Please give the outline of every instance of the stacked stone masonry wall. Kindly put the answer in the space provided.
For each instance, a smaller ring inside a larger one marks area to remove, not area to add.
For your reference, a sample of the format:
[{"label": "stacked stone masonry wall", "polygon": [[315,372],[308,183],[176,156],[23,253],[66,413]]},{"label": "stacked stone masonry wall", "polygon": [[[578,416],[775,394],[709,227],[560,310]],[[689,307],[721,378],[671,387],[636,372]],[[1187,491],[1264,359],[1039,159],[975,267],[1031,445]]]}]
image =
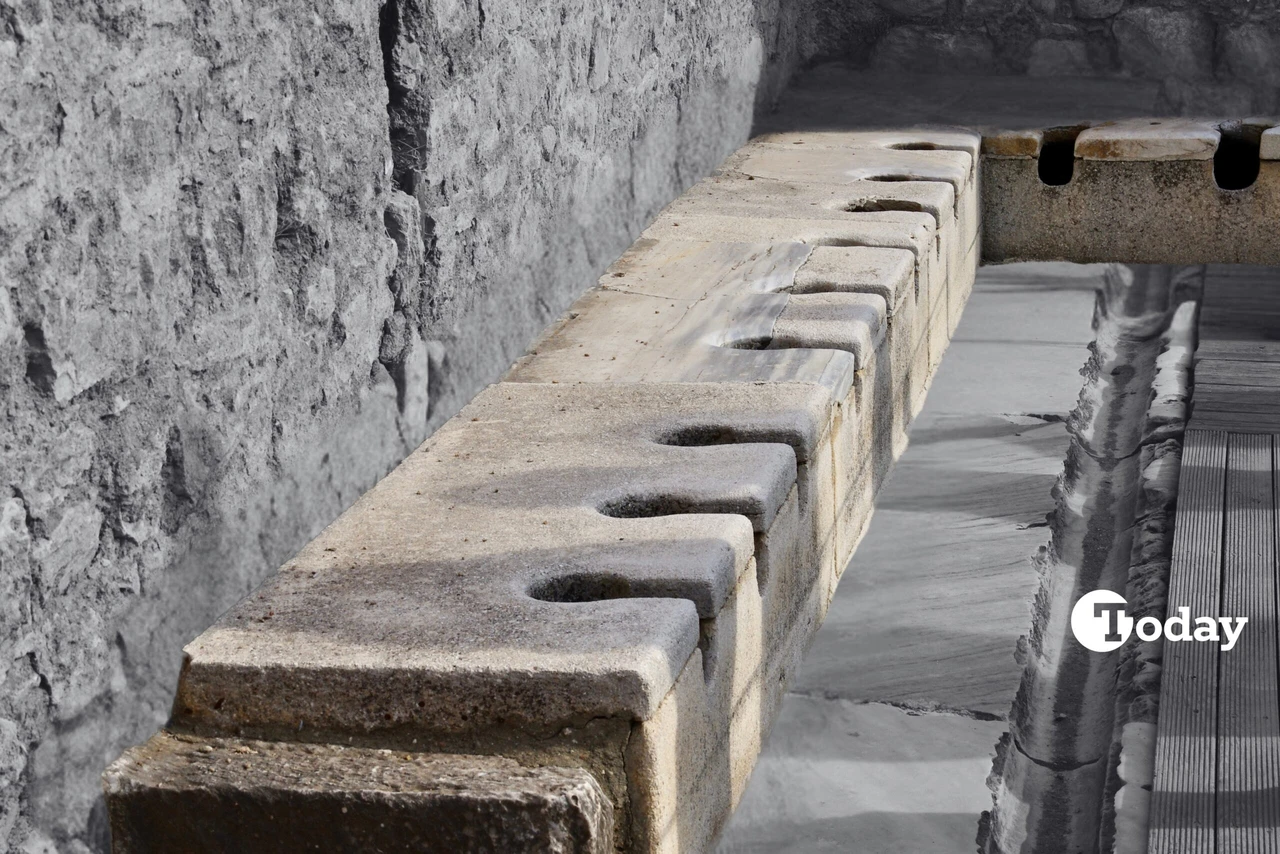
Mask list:
[{"label": "stacked stone masonry wall", "polygon": [[825,0],[818,12],[829,24],[821,30],[820,56],[886,72],[1027,74],[1047,78],[1066,76],[1124,77],[1150,82],[1162,110],[1189,115],[1259,115],[1276,111],[1280,89],[1280,5],[1274,0],[1239,2],[1229,0],[912,0]]}]

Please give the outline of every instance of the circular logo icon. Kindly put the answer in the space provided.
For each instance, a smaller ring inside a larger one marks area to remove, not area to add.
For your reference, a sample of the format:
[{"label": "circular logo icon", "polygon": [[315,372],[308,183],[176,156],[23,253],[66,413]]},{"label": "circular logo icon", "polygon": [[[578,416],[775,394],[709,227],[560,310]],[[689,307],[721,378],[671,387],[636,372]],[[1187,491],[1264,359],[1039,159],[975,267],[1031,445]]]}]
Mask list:
[{"label": "circular logo icon", "polygon": [[1071,617],[1071,628],[1078,642],[1086,648],[1095,652],[1109,652],[1119,648],[1130,635],[1134,622],[1126,613],[1127,601],[1118,593],[1104,589],[1089,592],[1080,598],[1073,609]]}]

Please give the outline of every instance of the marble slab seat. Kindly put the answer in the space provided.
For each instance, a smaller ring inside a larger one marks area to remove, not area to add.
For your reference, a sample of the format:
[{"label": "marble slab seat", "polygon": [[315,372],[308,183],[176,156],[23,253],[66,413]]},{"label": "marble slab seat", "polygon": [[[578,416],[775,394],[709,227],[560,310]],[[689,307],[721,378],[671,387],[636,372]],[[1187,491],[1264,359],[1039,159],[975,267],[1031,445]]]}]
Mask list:
[{"label": "marble slab seat", "polygon": [[[1275,224],[1280,215],[1280,150],[1274,120],[1250,119],[1228,123],[1179,119],[1140,119],[1069,128],[991,133],[984,141],[982,159],[983,254],[986,261],[1044,260],[1191,264],[1208,262],[1271,265],[1280,264],[1280,241],[1275,240]],[[1047,184],[1040,177],[1042,156],[1064,158],[1060,166],[1071,173],[1067,183]]]},{"label": "marble slab seat", "polygon": [[[284,851],[289,839],[270,836],[273,810],[313,816],[305,833],[387,850],[699,852],[708,850],[739,796],[801,656],[820,622],[940,358],[977,257],[975,134],[849,136],[813,139],[811,151],[780,137],[751,145],[674,204],[517,363],[260,587],[188,646],[169,728],[119,760],[105,778],[116,850]],[[458,822],[480,823],[491,833],[459,844]],[[383,833],[383,821],[407,822],[400,836]]]}]

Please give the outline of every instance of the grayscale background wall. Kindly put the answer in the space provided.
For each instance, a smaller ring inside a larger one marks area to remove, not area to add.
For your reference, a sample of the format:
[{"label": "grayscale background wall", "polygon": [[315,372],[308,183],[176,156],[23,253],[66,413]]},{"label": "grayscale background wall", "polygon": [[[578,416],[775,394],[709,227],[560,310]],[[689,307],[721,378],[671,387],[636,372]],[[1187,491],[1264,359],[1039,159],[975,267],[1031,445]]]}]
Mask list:
[{"label": "grayscale background wall", "polygon": [[1157,85],[1161,111],[1186,114],[1237,117],[1275,112],[1280,84],[1280,3],[1275,0],[1166,0],[1148,3],[1131,0],[865,0],[861,2],[825,1],[816,12],[830,22],[824,30],[822,53],[887,72],[1028,74],[1035,77],[1098,76],[1145,80]]},{"label": "grayscale background wall", "polygon": [[652,215],[747,138],[754,116],[771,107],[795,69],[829,59],[886,71],[1098,75],[1150,79],[1169,110],[1241,115],[1275,109],[1277,2],[1136,5],[1119,0],[703,0],[387,0],[264,0],[0,0],[0,674],[0,849],[27,852],[103,850],[107,839],[97,774],[123,747],[144,740],[167,716],[183,643],[257,583],[487,383],[627,246]]}]

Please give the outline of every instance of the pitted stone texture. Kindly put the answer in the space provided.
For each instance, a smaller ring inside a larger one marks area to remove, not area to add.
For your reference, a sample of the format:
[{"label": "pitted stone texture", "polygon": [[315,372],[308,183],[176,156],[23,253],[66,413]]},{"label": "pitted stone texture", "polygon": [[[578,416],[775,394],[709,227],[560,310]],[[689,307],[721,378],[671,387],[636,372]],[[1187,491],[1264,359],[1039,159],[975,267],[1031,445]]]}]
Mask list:
[{"label": "pitted stone texture", "polygon": [[[1268,265],[1280,264],[1280,250],[1272,225],[1280,214],[1280,161],[1262,159],[1256,179],[1246,189],[1222,190],[1217,186],[1208,142],[1219,133],[1214,125],[1195,123],[1171,135],[1167,141],[1158,138],[1159,126],[1147,125],[1156,137],[1145,137],[1145,132],[1113,137],[1110,128],[1101,128],[1091,138],[1082,133],[1077,141],[1077,154],[1083,146],[1096,156],[1120,154],[1126,159],[1076,159],[1070,183],[1047,187],[1038,176],[1036,159],[989,157],[983,165],[984,259],[997,262],[1032,259],[1065,260],[1083,263],[1115,261],[1130,263],[1238,263]],[[1185,151],[1196,159],[1165,159],[1174,151]]]},{"label": "pitted stone texture", "polygon": [[[767,537],[795,482],[797,461],[817,449],[827,428],[829,397],[807,385],[544,384],[506,383],[491,387],[285,566],[279,574],[189,645],[175,709],[176,719],[193,725],[310,728],[342,732],[397,728],[455,734],[491,725],[546,727],[594,716],[649,717],[699,642],[699,618],[714,618],[753,556],[753,532]],[[727,434],[734,443],[693,447],[671,444]]]},{"label": "pitted stone texture", "polygon": [[1075,157],[1088,160],[1145,162],[1150,161],[1184,161],[1212,159],[1218,146],[1220,133],[1216,125],[1209,122],[1180,119],[1137,119],[1129,121],[1110,122],[1088,128],[1081,132],[1075,143]]},{"label": "pitted stone texture", "polygon": [[1044,131],[1037,129],[1019,129],[1015,130],[994,130],[983,135],[981,152],[983,157],[1034,159],[1039,157],[1044,141]]},{"label": "pitted stone texture", "polygon": [[1260,144],[1260,159],[1265,160],[1280,160],[1280,127],[1273,127],[1264,131],[1261,137]]},{"label": "pitted stone texture", "polygon": [[375,7],[347,0],[254,3],[249,17],[234,4],[162,3],[6,3],[0,17],[0,371],[0,729],[0,851],[47,844],[69,852],[105,846],[98,776],[112,755],[149,735],[169,712],[181,646],[425,437],[426,346],[415,331],[384,364],[379,343],[397,305],[390,286],[398,253],[382,222],[388,204],[385,93]]},{"label": "pitted stone texture", "polygon": [[1134,6],[1117,14],[1112,27],[1124,68],[1140,76],[1156,79],[1172,78],[1186,80],[1194,80],[1212,76],[1213,30],[1211,20],[1195,6],[1184,9],[1172,9],[1155,6]]},{"label": "pitted stone texture", "polygon": [[192,850],[213,854],[267,854],[317,850],[333,850],[449,854],[468,852],[563,854],[613,854],[613,807],[594,778],[584,769],[552,767],[525,768],[510,759],[173,735],[164,732],[143,746],[130,749],[107,770],[103,783],[110,796],[113,847],[116,854],[149,854]]},{"label": "pitted stone texture", "polygon": [[804,25],[771,0],[738,3],[721,0],[677,10],[661,2],[588,2],[584,0],[440,3],[391,0],[384,13],[384,35],[389,47],[390,109],[396,184],[419,203],[428,253],[422,274],[430,286],[413,306],[418,320],[445,346],[445,366],[438,381],[432,424],[441,423],[520,354],[529,340],[598,276],[603,266],[621,253],[658,209],[747,139],[756,103],[770,104],[801,53]]}]

